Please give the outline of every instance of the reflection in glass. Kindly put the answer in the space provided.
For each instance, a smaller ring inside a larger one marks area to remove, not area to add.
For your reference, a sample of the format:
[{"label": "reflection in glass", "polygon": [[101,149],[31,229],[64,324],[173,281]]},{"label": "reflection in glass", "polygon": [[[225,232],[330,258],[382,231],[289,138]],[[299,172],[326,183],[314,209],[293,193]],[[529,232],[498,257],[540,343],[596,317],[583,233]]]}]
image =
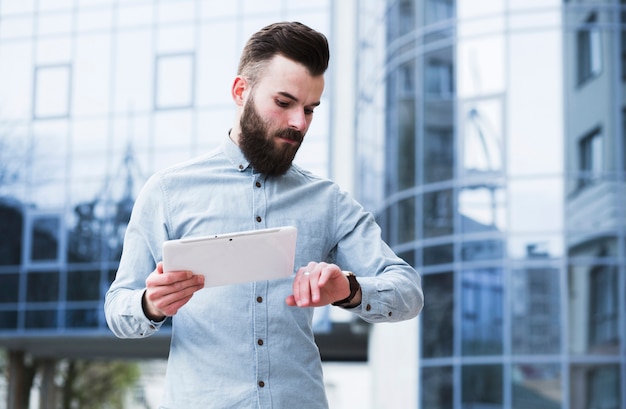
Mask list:
[{"label": "reflection in glass", "polygon": [[449,127],[440,127],[432,126],[426,128],[424,139],[424,183],[431,183],[452,179],[454,172],[454,158],[453,129]]},{"label": "reflection in glass", "polygon": [[562,394],[560,365],[556,364],[518,364],[513,366],[512,373],[512,379],[513,383],[512,392],[512,407],[515,409],[561,409]]},{"label": "reflection in glass", "polygon": [[578,354],[590,353],[597,354],[618,354],[620,341],[619,328],[619,284],[617,267],[613,265],[595,264],[590,265],[580,264],[570,265],[569,276],[569,314],[570,320],[569,341],[571,352]]},{"label": "reflection in glass", "polygon": [[194,71],[195,59],[194,54],[190,53],[181,53],[177,54],[158,55],[155,62],[156,82],[154,108],[159,109],[186,108],[192,106],[194,102],[195,70]]},{"label": "reflection in glass", "polygon": [[503,152],[502,137],[503,133],[502,122],[502,102],[500,98],[476,102],[463,106],[462,119],[462,140],[463,152],[462,161],[465,176],[487,176],[501,173],[503,169]]},{"label": "reflection in glass", "polygon": [[578,182],[578,190],[582,189],[589,185],[600,182],[602,178],[602,173],[605,169],[604,152],[604,135],[601,127],[597,127],[578,141],[579,157],[579,166],[580,176]]},{"label": "reflection in glass", "polygon": [[34,329],[57,328],[57,314],[56,310],[30,310],[25,312],[25,329]]},{"label": "reflection in glass", "polygon": [[398,108],[399,134],[397,158],[396,166],[398,178],[397,186],[400,191],[415,186],[416,153],[415,148],[415,128],[416,124],[415,105],[415,100],[411,97],[398,102]]},{"label": "reflection in glass", "polygon": [[577,60],[577,75],[578,85],[582,85],[592,78],[600,74],[602,67],[602,43],[601,32],[598,24],[596,12],[592,12],[581,27],[577,32],[576,42]]},{"label": "reflection in glass", "polygon": [[409,197],[398,202],[398,220],[396,225],[398,226],[398,243],[406,243],[415,240],[415,197]]},{"label": "reflection in glass", "polygon": [[441,264],[445,264],[452,263],[454,259],[454,248],[452,244],[443,244],[441,245],[436,245],[423,248],[423,265],[426,266]]},{"label": "reflection in glass", "polygon": [[70,99],[71,69],[69,65],[49,65],[35,68],[35,97],[32,110],[33,118],[52,118],[65,117],[69,115],[70,103]]},{"label": "reflection in glass", "polygon": [[455,12],[454,7],[454,0],[426,0],[425,2],[426,14],[426,23],[433,23],[442,20],[448,19],[453,17]]},{"label": "reflection in glass", "polygon": [[444,367],[423,367],[421,376],[422,380],[422,392],[421,407],[431,409],[453,409],[453,368],[449,366]]},{"label": "reflection in glass", "polygon": [[58,259],[59,243],[59,238],[61,222],[58,215],[52,215],[48,216],[40,216],[34,218],[32,226],[32,245],[30,251],[30,259],[34,261],[55,261]]},{"label": "reflection in glass", "polygon": [[100,297],[100,275],[99,270],[88,270],[84,271],[69,271],[67,274],[67,301],[97,301]]},{"label": "reflection in glass", "polygon": [[425,239],[426,238],[453,234],[453,201],[451,189],[437,191],[423,194],[423,202],[424,215],[423,220],[424,226],[423,230]]},{"label": "reflection in glass", "polygon": [[77,328],[94,328],[98,327],[98,320],[99,310],[94,308],[90,309],[73,309],[67,310],[65,315],[66,327]]},{"label": "reflection in glass", "polygon": [[453,320],[454,302],[453,273],[447,272],[448,273],[430,274],[423,276],[423,285],[424,293],[428,295],[428,301],[425,305],[422,314],[422,354],[424,358],[452,356],[453,352],[454,325]]},{"label": "reflection in glass", "polygon": [[564,198],[562,178],[544,177],[538,178],[511,179],[508,184],[507,197],[509,205],[508,230],[514,232],[557,232],[562,230],[564,213],[563,204]]},{"label": "reflection in glass", "polygon": [[10,274],[0,274],[0,304],[7,303],[14,303],[18,302],[19,292],[19,273],[12,273]]},{"label": "reflection in glass", "polygon": [[480,233],[500,231],[504,231],[506,226],[506,196],[505,189],[501,186],[494,183],[487,182],[482,184],[478,184],[461,189],[458,194],[458,208],[461,215],[461,231],[464,233]]},{"label": "reflection in glass", "polygon": [[620,409],[620,374],[618,365],[572,365],[570,372],[570,409]]},{"label": "reflection in glass", "polygon": [[561,331],[560,309],[559,270],[555,268],[532,268],[513,270],[511,278],[511,322],[512,352],[516,354],[556,354],[560,351]]},{"label": "reflection in glass", "polygon": [[496,365],[467,365],[462,368],[462,409],[474,409],[478,408],[503,409],[503,371],[502,366]]},{"label": "reflection in glass", "polygon": [[502,240],[492,239],[494,240],[466,241],[462,242],[461,249],[461,259],[464,261],[492,260],[501,259],[504,257],[503,242]]},{"label": "reflection in glass", "polygon": [[18,312],[13,310],[8,311],[0,311],[0,330],[2,329],[15,330],[18,325]]},{"label": "reflection in glass", "polygon": [[605,346],[617,346],[619,342],[619,321],[618,298],[618,290],[619,286],[617,266],[595,265],[590,272],[590,291],[591,295],[590,306],[590,314],[591,318],[589,335],[592,351],[597,352]]},{"label": "reflection in glass", "polygon": [[27,275],[27,302],[51,302],[58,301],[59,283],[59,272],[29,272]]},{"label": "reflection in glass", "polygon": [[480,269],[469,269],[463,270],[461,280],[462,336],[462,355],[490,355],[501,354],[503,349],[502,331],[503,319],[503,289],[502,268],[482,268]]}]

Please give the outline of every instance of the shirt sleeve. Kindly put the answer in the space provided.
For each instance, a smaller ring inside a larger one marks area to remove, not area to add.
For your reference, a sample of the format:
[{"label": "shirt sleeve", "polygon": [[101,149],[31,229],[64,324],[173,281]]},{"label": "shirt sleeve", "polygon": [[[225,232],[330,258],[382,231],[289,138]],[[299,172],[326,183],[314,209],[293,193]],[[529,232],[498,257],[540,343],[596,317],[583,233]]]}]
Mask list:
[{"label": "shirt sleeve", "polygon": [[158,322],[152,321],[146,317],[142,307],[142,299],[145,288],[145,281],[148,276],[156,267],[156,261],[161,259],[161,244],[167,237],[165,226],[165,222],[154,222],[166,220],[160,186],[156,177],[152,177],[146,184],[138,196],[125,234],[123,250],[116,276],[105,296],[104,310],[108,326],[117,337],[124,338],[140,338],[149,336],[158,331],[165,320]]},{"label": "shirt sleeve", "polygon": [[367,212],[355,201],[346,194],[342,193],[338,196],[337,207],[337,230],[340,234],[335,251],[335,262],[344,270],[352,271],[356,276],[362,290],[362,301],[360,305],[348,310],[354,312],[367,322],[393,322],[411,319],[417,316],[422,309],[424,300],[420,274],[404,260],[397,256],[382,239],[381,230],[371,213]]}]

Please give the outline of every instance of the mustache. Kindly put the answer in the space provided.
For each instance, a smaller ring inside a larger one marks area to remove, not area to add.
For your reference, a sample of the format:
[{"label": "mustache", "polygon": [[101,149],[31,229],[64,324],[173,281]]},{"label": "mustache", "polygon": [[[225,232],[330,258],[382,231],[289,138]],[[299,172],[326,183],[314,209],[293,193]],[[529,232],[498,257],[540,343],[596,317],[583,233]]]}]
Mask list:
[{"label": "mustache", "polygon": [[299,143],[302,143],[304,137],[303,133],[297,130],[289,128],[285,129],[283,129],[278,131],[273,134],[277,137],[295,141]]}]

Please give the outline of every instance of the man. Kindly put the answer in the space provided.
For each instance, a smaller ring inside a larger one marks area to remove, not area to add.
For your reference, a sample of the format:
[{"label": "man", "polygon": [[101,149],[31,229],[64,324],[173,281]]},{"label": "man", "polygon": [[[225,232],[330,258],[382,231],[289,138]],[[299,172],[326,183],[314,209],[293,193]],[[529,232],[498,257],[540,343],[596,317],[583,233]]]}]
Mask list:
[{"label": "man", "polygon": [[[414,318],[422,308],[423,298],[419,275],[383,242],[373,216],[330,181],[314,176],[291,163],[310,125],[315,107],[320,103],[329,56],[326,37],[301,23],[278,23],[267,26],[252,36],[245,46],[231,92],[237,108],[235,123],[220,147],[204,156],[158,172],[147,182],[136,201],[127,230],[119,270],[105,300],[106,321],[117,336],[128,338],[148,337],[157,331],[167,317],[172,317],[172,336],[162,408],[281,408],[326,409],[328,405],[324,389],[321,361],[312,330],[313,307],[333,304],[349,310],[370,322],[396,321]],[[289,225],[298,227],[296,273],[290,278],[203,289],[203,277],[187,271],[162,271],[161,248],[165,240]]]}]

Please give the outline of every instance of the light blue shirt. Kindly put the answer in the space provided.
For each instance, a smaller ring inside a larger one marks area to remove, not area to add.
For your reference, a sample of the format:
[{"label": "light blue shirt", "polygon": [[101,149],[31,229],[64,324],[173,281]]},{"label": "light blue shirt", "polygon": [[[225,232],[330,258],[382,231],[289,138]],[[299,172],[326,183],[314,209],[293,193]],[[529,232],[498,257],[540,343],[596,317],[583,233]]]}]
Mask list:
[{"label": "light blue shirt", "polygon": [[[205,156],[160,171],[150,178],[137,198],[125,237],[124,248],[116,278],[106,296],[105,311],[109,327],[119,338],[145,338],[159,330],[161,323],[151,322],[142,311],[141,301],[146,279],[161,259],[162,244],[165,240],[283,226],[295,226],[298,230],[295,270],[311,262],[332,261],[342,269],[355,272],[362,289],[362,304],[351,310],[368,322],[398,321],[414,318],[424,305],[420,278],[416,271],[393,253],[381,239],[381,232],[373,217],[331,181],[317,177],[293,165],[284,176],[267,177],[253,170],[235,143],[227,138],[221,146]],[[292,278],[202,289],[172,318],[172,337],[166,377],[166,387],[162,408],[176,409],[211,408],[285,408],[324,409],[328,407],[324,386],[321,361],[312,328],[313,308],[288,307],[284,299],[292,293]]]}]

